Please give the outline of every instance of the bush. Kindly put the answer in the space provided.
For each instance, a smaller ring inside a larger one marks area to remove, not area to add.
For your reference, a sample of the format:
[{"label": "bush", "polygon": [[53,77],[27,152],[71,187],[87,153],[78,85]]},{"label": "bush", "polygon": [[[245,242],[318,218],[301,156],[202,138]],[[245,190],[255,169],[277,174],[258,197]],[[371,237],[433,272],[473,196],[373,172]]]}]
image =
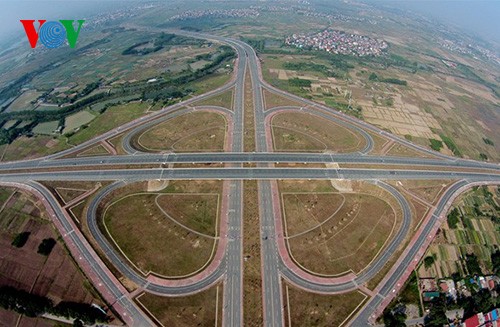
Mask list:
[{"label": "bush", "polygon": [[483,138],[484,143],[488,145],[494,146],[494,142],[487,138]]},{"label": "bush", "polygon": [[407,81],[398,79],[396,78],[384,78],[386,79],[382,79],[381,82],[393,84],[398,85],[407,86]]},{"label": "bush", "polygon": [[430,139],[430,145],[432,149],[436,151],[440,151],[440,150],[443,146],[443,142],[439,140],[434,139]]},{"label": "bush", "polygon": [[482,271],[480,266],[478,260],[477,256],[475,254],[471,253],[466,255],[466,266],[468,271],[470,275],[482,275]]},{"label": "bush", "polygon": [[11,245],[16,247],[18,248],[22,248],[26,243],[31,233],[29,232],[23,232],[18,234],[17,234],[13,241],[12,241]]},{"label": "bush", "polygon": [[428,256],[424,258],[424,265],[426,269],[430,268],[435,262],[435,260],[434,256]]},{"label": "bush", "polygon": [[293,79],[289,79],[289,81],[288,81],[291,86],[304,87],[311,87],[311,82],[312,81],[303,79],[295,78],[291,78]]},{"label": "bush", "polygon": [[452,139],[448,137],[443,134],[440,134],[440,136],[443,141],[450,150],[457,156],[461,156],[461,153],[456,145]]}]

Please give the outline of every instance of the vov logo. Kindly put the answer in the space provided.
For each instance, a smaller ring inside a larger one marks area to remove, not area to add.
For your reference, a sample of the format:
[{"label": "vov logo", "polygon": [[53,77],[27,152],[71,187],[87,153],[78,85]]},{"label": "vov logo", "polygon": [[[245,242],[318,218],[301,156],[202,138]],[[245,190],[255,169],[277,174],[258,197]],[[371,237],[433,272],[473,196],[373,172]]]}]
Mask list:
[{"label": "vov logo", "polygon": [[35,20],[20,20],[24,28],[31,47],[31,48],[35,48],[39,39],[45,47],[51,49],[60,47],[67,40],[70,48],[75,48],[78,37],[82,26],[85,20],[77,20],[78,26],[76,31],[74,27],[74,20],[64,20],[54,21],[38,20],[39,25],[37,31],[35,28]]}]

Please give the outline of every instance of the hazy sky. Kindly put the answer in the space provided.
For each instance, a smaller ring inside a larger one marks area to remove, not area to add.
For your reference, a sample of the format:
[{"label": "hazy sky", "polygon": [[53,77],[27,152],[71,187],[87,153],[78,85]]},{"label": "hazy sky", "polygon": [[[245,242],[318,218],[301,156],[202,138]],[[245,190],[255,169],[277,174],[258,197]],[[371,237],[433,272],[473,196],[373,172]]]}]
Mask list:
[{"label": "hazy sky", "polygon": [[402,0],[398,1],[384,0],[370,0],[373,1],[378,1],[387,3],[393,6],[412,10],[437,19],[441,21],[450,23],[466,31],[471,31],[486,40],[493,40],[500,44],[500,0],[476,0],[472,1],[468,0],[448,0],[444,1],[440,0]]},{"label": "hazy sky", "polygon": [[[474,32],[485,39],[493,39],[500,44],[500,0],[473,0],[401,0],[397,1],[389,0],[366,0],[370,2],[374,1],[387,3],[397,7],[413,10],[459,26],[466,30]],[[18,19],[81,19],[93,13],[115,6],[119,6],[120,2],[112,0],[66,0],[52,1],[0,0],[0,40],[15,32],[22,33],[22,27]]]}]

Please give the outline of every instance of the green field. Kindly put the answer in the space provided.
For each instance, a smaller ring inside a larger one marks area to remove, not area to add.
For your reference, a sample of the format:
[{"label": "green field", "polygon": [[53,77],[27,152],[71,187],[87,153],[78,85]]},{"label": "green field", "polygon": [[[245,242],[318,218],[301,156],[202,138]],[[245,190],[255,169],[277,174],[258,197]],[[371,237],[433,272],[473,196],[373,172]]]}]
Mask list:
[{"label": "green field", "polygon": [[52,121],[50,122],[46,122],[38,124],[33,130],[34,134],[53,135],[56,130],[59,124],[59,122],[57,121]]},{"label": "green field", "polygon": [[74,114],[67,117],[66,116],[65,123],[65,127],[63,131],[63,134],[65,134],[91,122],[95,117],[95,115],[87,111],[81,111],[79,112]]}]

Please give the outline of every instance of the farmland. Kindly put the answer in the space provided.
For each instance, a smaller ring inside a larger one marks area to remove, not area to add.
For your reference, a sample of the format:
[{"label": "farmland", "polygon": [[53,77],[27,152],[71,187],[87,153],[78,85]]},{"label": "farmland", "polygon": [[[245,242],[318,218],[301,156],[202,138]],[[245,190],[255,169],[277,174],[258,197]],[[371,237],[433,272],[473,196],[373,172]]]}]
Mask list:
[{"label": "farmland", "polygon": [[[435,258],[434,263],[431,267],[427,268],[422,264],[419,270],[419,277],[436,277],[441,278],[450,276],[454,273],[464,276],[468,275],[465,260],[466,255],[472,253],[477,256],[482,270],[484,274],[492,273],[491,253],[495,251],[500,243],[499,223],[498,218],[500,214],[499,206],[500,192],[497,187],[478,187],[464,194],[454,203],[454,207],[448,216],[448,221],[442,226],[438,235],[426,253],[426,257],[431,256]],[[456,209],[455,222],[451,217]]]},{"label": "farmland", "polygon": [[[0,285],[11,286],[37,295],[50,297],[56,303],[63,301],[71,301],[88,304],[92,303],[103,304],[96,292],[80,271],[76,264],[70,256],[61,241],[56,241],[55,245],[47,256],[37,253],[39,246],[44,239],[58,239],[58,235],[52,226],[39,202],[31,196],[19,190],[7,188],[1,188],[0,193],[1,210],[0,215],[0,245],[3,250],[0,262]],[[20,247],[16,247],[11,244],[19,233],[29,233],[26,243]],[[16,318],[20,315],[2,311],[1,316],[7,319]],[[34,320],[22,318],[27,323],[34,323]],[[40,320],[41,327],[49,322]]]}]

